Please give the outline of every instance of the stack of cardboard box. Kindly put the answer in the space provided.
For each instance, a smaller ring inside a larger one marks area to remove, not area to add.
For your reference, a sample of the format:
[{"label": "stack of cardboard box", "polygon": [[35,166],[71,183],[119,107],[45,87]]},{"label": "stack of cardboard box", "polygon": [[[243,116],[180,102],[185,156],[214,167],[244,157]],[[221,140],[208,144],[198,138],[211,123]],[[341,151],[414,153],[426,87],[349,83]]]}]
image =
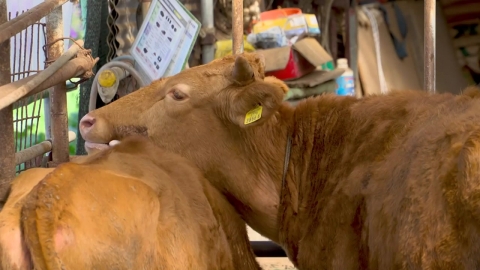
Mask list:
[{"label": "stack of cardboard box", "polygon": [[318,94],[324,92],[333,92],[336,88],[335,78],[342,74],[343,70],[334,69],[332,57],[326,51],[315,38],[319,36],[320,32],[316,16],[312,14],[304,14],[298,9],[291,8],[274,10],[262,13],[260,20],[255,23],[252,31],[246,39],[255,47],[257,53],[261,53],[265,58],[266,65],[265,70],[267,76],[274,76],[279,79],[284,80],[291,90],[287,95],[286,99],[297,99]]}]

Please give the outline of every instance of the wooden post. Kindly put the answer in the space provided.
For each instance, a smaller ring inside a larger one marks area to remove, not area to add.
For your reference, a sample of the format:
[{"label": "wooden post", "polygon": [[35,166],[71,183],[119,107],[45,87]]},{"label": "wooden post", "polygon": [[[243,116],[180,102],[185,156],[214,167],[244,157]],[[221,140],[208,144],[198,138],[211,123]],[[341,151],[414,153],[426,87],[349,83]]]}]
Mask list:
[{"label": "wooden post", "polygon": [[[6,196],[10,182],[15,176],[15,147],[13,121],[13,105],[9,105],[0,111],[0,141],[2,144],[0,147],[0,200],[3,201]],[[0,43],[0,68],[0,86],[11,82],[10,53],[10,39],[7,39]],[[0,24],[6,23],[8,19],[6,1],[0,1]]]},{"label": "wooden post", "polygon": [[[63,81],[49,90],[51,127],[46,127],[51,129],[52,139],[53,144],[52,151],[52,162],[49,163],[49,167],[54,167],[62,163],[69,161],[68,123],[66,82]],[[56,41],[63,37],[63,28],[62,7],[60,6],[52,11],[46,18],[47,44],[51,44],[48,48],[47,55],[47,60],[55,60],[62,55],[64,48],[64,41],[62,40]]]},{"label": "wooden post", "polygon": [[425,0],[424,5],[424,88],[430,92],[435,93],[436,89],[436,0]]},{"label": "wooden post", "polygon": [[235,54],[239,54],[243,53],[243,17],[243,0],[232,0],[232,53]]}]

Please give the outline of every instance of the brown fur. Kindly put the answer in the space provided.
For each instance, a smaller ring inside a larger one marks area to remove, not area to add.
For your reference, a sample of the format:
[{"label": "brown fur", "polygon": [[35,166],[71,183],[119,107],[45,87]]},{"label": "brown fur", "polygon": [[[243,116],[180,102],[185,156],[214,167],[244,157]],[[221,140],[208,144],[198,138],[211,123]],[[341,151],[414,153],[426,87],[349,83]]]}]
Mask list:
[{"label": "brown fur", "polygon": [[[11,194],[4,209],[0,214],[0,235],[1,269],[32,269],[31,264],[37,269],[203,269],[260,269],[250,247],[244,223],[235,211],[190,162],[174,154],[162,151],[144,137],[129,137],[114,147],[89,156],[76,158],[74,162],[63,164],[55,169],[31,169],[23,173],[13,182]],[[10,248],[18,245],[16,251]]]},{"label": "brown fur", "polygon": [[462,94],[465,95],[470,96],[468,97],[476,98],[480,97],[480,88],[477,86],[470,86],[468,87],[462,91]]},{"label": "brown fur", "polygon": [[[474,269],[480,268],[480,103],[477,92],[470,90],[461,95],[434,94],[418,91],[401,91],[360,99],[327,95],[307,99],[294,108],[282,102],[286,86],[279,80],[264,77],[261,63],[253,54],[243,54],[254,69],[255,80],[247,85],[238,84],[232,75],[236,69],[233,56],[191,69],[153,84],[90,113],[98,122],[89,130],[81,128],[82,136],[88,141],[103,143],[123,137],[111,127],[136,125],[145,127],[149,136],[157,145],[180,154],[195,162],[213,184],[224,193],[249,225],[262,234],[283,246],[292,262],[300,269]],[[282,190],[281,183],[287,134],[292,134],[293,141],[286,185]],[[262,118],[253,124],[244,126],[244,115],[258,104],[264,107]],[[172,100],[167,93],[178,86],[185,90],[190,98],[180,101]]]}]

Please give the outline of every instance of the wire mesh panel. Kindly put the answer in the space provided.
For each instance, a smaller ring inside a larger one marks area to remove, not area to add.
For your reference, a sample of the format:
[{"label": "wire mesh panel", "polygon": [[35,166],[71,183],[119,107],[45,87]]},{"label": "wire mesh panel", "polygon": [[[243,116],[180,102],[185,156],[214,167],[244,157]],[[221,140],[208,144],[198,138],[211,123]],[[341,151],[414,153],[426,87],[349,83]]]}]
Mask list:
[{"label": "wire mesh panel", "polygon": [[[46,59],[45,51],[42,48],[46,40],[46,24],[41,22],[37,22],[11,38],[11,73],[11,81],[17,81],[37,73],[45,68],[45,63],[40,59]],[[14,105],[13,120],[15,136],[15,144],[16,152],[20,151],[36,144],[41,141],[45,140],[45,133],[38,131],[45,129],[44,124],[40,122],[40,117],[42,109],[42,95],[46,92],[42,92],[17,101]],[[26,169],[34,167],[40,167],[42,163],[42,156],[40,156],[16,166],[16,170],[17,174]],[[9,20],[13,19],[25,11],[13,13],[9,12],[8,16]]]}]

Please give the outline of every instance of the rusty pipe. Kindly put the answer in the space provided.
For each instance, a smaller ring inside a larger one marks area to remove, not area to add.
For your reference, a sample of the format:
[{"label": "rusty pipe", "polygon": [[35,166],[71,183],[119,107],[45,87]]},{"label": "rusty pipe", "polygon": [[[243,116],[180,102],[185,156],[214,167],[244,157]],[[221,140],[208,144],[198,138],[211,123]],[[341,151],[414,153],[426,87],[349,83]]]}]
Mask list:
[{"label": "rusty pipe", "polygon": [[[202,23],[202,27],[207,31],[211,29],[214,29],[214,7],[213,0],[201,0],[201,11]],[[202,44],[202,64],[206,64],[213,60],[214,59],[215,51],[215,45],[213,44]]]},{"label": "rusty pipe", "polygon": [[39,143],[33,146],[20,151],[16,153],[15,154],[15,165],[19,165],[39,156],[44,154],[52,150],[52,143],[49,139]]},{"label": "rusty pipe", "polygon": [[69,0],[46,0],[45,2],[41,3],[9,21],[0,25],[0,43],[7,40],[16,34],[22,31],[31,25],[37,22],[50,13],[56,8],[61,6]]},{"label": "rusty pipe", "polygon": [[[13,106],[9,106],[3,110],[0,110],[0,141],[4,144],[0,148],[0,206],[5,198],[6,198],[8,187],[11,181],[15,176],[15,166],[14,162],[15,146],[13,116]],[[11,82],[11,66],[10,43],[8,40],[0,43],[0,67],[0,86]],[[7,22],[7,4],[5,0],[0,0],[0,23]],[[2,97],[1,93],[0,97]]]},{"label": "rusty pipe", "polygon": [[83,47],[83,40],[77,41],[78,45],[74,43],[67,52],[60,56],[55,62],[39,73],[35,77],[19,87],[13,90],[11,88],[11,83],[0,87],[0,93],[5,93],[1,95],[0,102],[0,110],[12,104],[22,98],[42,83],[52,76],[64,66],[69,60],[75,56],[80,49],[79,45]]},{"label": "rusty pipe", "polygon": [[[46,153],[52,150],[52,141],[50,140],[46,140],[42,142],[30,147],[15,153],[15,165],[19,165],[30,160]],[[76,133],[72,131],[68,131],[68,141],[71,142],[75,140],[76,138]]]},{"label": "rusty pipe", "polygon": [[235,54],[242,54],[244,49],[243,44],[243,0],[232,0],[232,53]]},{"label": "rusty pipe", "polygon": [[[78,57],[73,59],[69,61],[59,70],[54,74],[27,93],[23,98],[26,98],[41,92],[61,82],[64,82],[69,79],[77,77],[87,77],[86,73],[91,71],[93,67],[98,60],[98,57],[93,61],[89,58],[82,55],[78,55]],[[0,91],[0,97],[5,95],[10,92],[20,87],[35,78],[40,74],[35,74],[13,82],[7,85],[9,86],[4,88],[2,87]]]},{"label": "rusty pipe", "polygon": [[[78,55],[77,57],[69,61],[58,71],[52,76],[36,87],[29,93],[24,97],[28,97],[43,91],[59,83],[64,82],[72,78],[79,78],[77,77],[87,78],[87,79],[93,75],[92,69],[99,60],[99,58],[93,59],[89,57],[82,55]],[[33,75],[36,76],[37,74]]]},{"label": "rusty pipe", "polygon": [[[64,162],[69,162],[68,122],[68,118],[66,88],[66,83],[64,80],[48,90],[49,91],[50,109],[50,127],[45,127],[50,130],[53,142],[52,157],[52,165],[56,166]],[[63,16],[62,7],[56,7],[46,18],[46,38],[47,44],[51,44],[47,50],[47,59],[56,59],[64,55],[64,41],[59,41],[63,36],[64,25],[63,24]],[[83,48],[83,43],[79,45]],[[76,50],[79,50],[78,45]],[[67,61],[61,65],[63,66]],[[72,47],[76,47],[74,44]]]},{"label": "rusty pipe", "polygon": [[435,93],[436,85],[436,0],[425,0],[424,5],[424,86],[425,90],[430,92]]}]

